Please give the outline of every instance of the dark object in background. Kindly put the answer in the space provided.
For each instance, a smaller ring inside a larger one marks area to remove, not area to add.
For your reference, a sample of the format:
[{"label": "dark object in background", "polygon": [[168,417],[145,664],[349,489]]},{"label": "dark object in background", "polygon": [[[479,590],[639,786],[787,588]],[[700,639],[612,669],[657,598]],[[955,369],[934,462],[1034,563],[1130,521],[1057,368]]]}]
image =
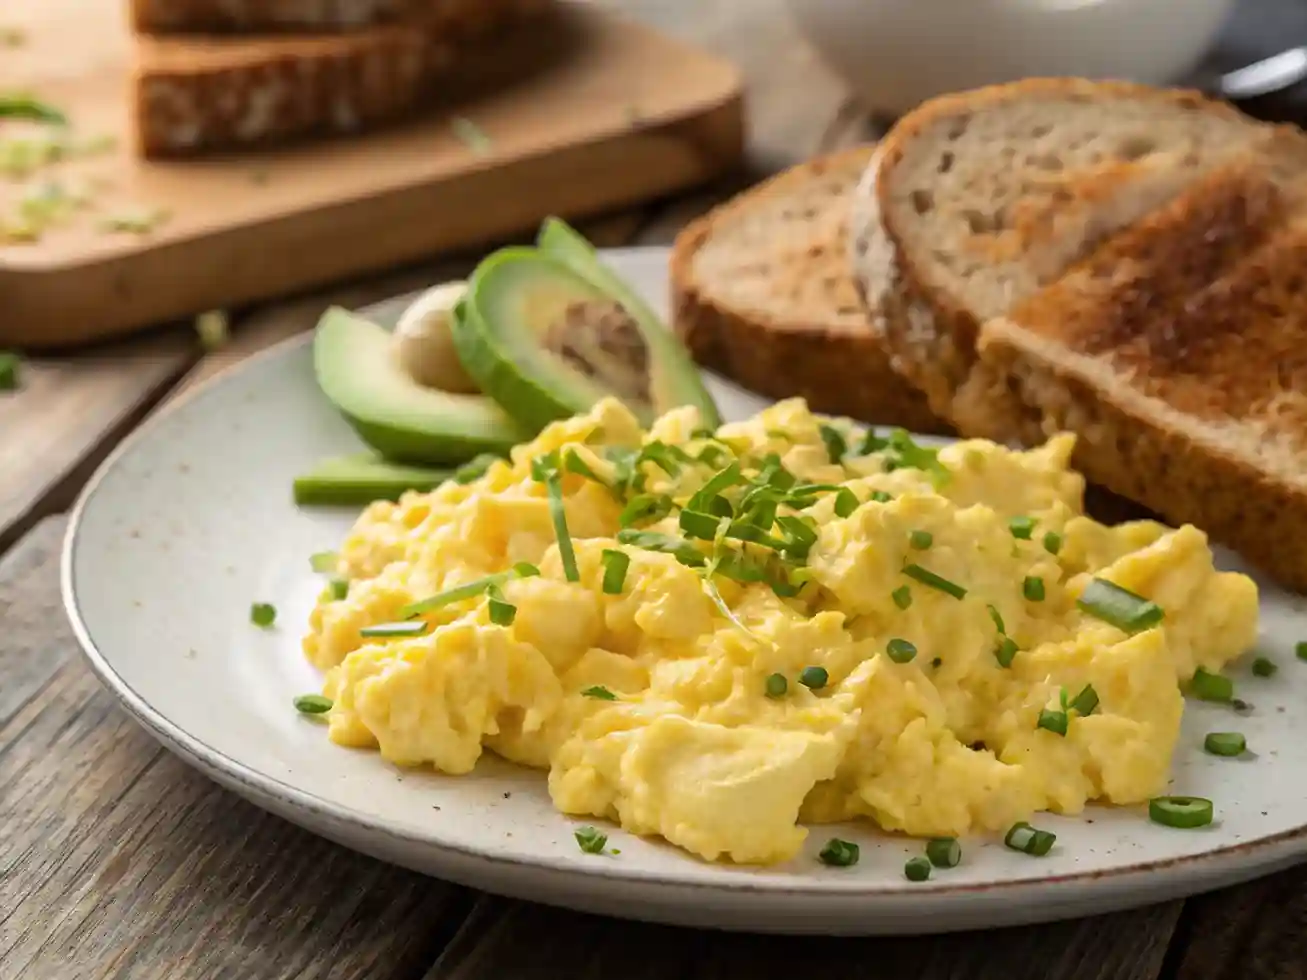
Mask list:
[{"label": "dark object in background", "polygon": [[1281,90],[1248,98],[1222,92],[1221,79],[1223,75],[1307,43],[1307,3],[1302,0],[1240,0],[1213,51],[1191,78],[1186,80],[1188,84],[1229,100],[1247,114],[1267,121],[1296,123],[1307,127],[1307,81],[1300,81]]}]

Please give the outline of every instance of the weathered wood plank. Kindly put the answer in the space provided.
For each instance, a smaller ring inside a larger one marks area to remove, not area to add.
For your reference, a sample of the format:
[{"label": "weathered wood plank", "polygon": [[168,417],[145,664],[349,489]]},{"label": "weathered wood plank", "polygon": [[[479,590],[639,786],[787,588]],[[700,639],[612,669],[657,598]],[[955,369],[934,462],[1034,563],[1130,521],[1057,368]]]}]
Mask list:
[{"label": "weathered wood plank", "polygon": [[227,793],[164,751],[121,710],[84,665],[63,617],[53,614],[58,602],[58,549],[61,521],[42,525],[0,564],[0,604],[24,612],[17,628],[0,631],[0,675],[6,679],[6,710],[0,720],[0,976],[50,980],[64,977],[181,980],[216,977],[385,979],[412,977],[436,957],[472,902],[463,890],[353,854],[269,815]]}]

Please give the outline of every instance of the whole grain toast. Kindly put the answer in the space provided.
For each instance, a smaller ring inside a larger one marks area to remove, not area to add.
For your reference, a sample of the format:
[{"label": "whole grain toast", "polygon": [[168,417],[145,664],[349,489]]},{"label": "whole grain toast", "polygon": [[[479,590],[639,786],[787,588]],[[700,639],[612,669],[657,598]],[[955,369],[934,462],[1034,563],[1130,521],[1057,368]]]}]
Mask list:
[{"label": "whole grain toast", "polygon": [[483,0],[130,0],[129,15],[133,29],[143,33],[263,33],[289,31],[311,33],[355,30],[376,25],[409,21],[416,17],[427,16],[437,19],[444,30],[455,36],[474,36],[493,23],[497,4]]},{"label": "whole grain toast", "polygon": [[[1078,433],[1074,463],[1089,479],[1150,508],[1173,523],[1193,522],[1299,590],[1307,585],[1307,304],[1301,181],[1307,172],[1307,139],[1295,131],[1260,124],[1191,93],[1044,79],[950,98],[923,110],[887,139],[878,169],[860,184],[853,258],[863,296],[873,309],[898,368],[926,391],[932,406],[965,433],[1032,444],[1055,430]],[[965,141],[965,133],[1012,131],[1011,102],[1018,102],[1026,139]],[[1072,117],[1104,103],[1114,112],[1076,124]],[[1059,152],[1041,138],[1079,132],[1086,143],[1069,137]],[[940,179],[954,173],[968,175],[959,185]],[[1004,171],[987,185],[985,173]]]},{"label": "whole grain toast", "polygon": [[771,397],[804,396],[814,410],[927,432],[945,431],[941,423],[926,408],[924,398],[893,372],[878,338],[873,334],[860,307],[846,260],[847,217],[851,192],[874,151],[868,146],[815,159],[758,185],[692,223],[676,238],[671,263],[673,327],[699,362]]}]

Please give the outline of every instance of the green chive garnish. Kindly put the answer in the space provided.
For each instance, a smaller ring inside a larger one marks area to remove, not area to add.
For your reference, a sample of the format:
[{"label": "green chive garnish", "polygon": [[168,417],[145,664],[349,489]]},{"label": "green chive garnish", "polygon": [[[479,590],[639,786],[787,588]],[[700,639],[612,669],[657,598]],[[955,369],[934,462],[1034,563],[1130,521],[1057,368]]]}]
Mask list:
[{"label": "green chive garnish", "polygon": [[881,490],[875,490],[869,495],[869,500],[879,503],[888,503],[892,501],[892,495],[885,491]]},{"label": "green chive garnish", "polygon": [[299,695],[293,699],[293,705],[299,713],[314,715],[326,713],[332,709],[333,701],[326,697],[316,694]]},{"label": "green chive garnish", "polygon": [[1211,801],[1203,798],[1179,796],[1153,798],[1149,803],[1149,817],[1153,822],[1174,828],[1191,829],[1206,826],[1213,822],[1214,809]]},{"label": "green chive garnish", "polygon": [[859,505],[858,499],[852,490],[846,487],[841,487],[836,494],[834,509],[836,515],[841,518],[847,518],[855,512]]},{"label": "green chive garnish", "polygon": [[1040,712],[1037,727],[1061,736],[1066,736],[1069,718],[1066,711],[1045,709]]},{"label": "green chive garnish", "polygon": [[765,693],[770,698],[777,699],[785,696],[788,690],[788,682],[785,676],[779,673],[773,673],[766,678],[765,685]]},{"label": "green chive garnish", "polygon": [[447,605],[482,595],[493,586],[500,585],[513,576],[522,578],[540,575],[539,569],[527,563],[519,563],[510,571],[483,577],[403,607],[400,611],[400,616],[406,619],[411,619]]},{"label": "green chive garnish", "polygon": [[738,462],[731,462],[728,466],[712,476],[690,499],[686,509],[699,511],[707,509],[711,500],[719,495],[724,491],[743,482],[743,477]]},{"label": "green chive garnish", "polygon": [[687,537],[711,541],[715,539],[720,519],[719,517],[709,514],[686,509],[681,511],[679,518],[680,529],[685,533]]},{"label": "green chive garnish", "polygon": [[501,458],[489,453],[478,455],[466,463],[460,466],[454,471],[453,478],[456,483],[463,485],[469,484],[485,475],[489,468]]},{"label": "green chive garnish", "polygon": [[19,383],[20,361],[18,355],[11,352],[0,351],[0,391],[12,391],[17,389]]},{"label": "green chive garnish", "polygon": [[831,838],[820,851],[818,856],[820,861],[824,864],[835,867],[850,867],[858,863],[860,852],[859,844],[836,838]]},{"label": "green chive garnish", "polygon": [[907,610],[912,604],[913,599],[910,587],[905,585],[894,590],[891,594],[891,596],[896,606],[901,610]]},{"label": "green chive garnish", "polygon": [[1050,531],[1045,533],[1043,540],[1043,546],[1048,553],[1055,556],[1059,554],[1063,544],[1063,536],[1056,532]]},{"label": "green chive garnish", "polygon": [[58,126],[65,126],[68,122],[66,115],[58,109],[29,95],[0,95],[0,118],[18,119]]},{"label": "green chive garnish", "polygon": [[1034,856],[1047,856],[1057,838],[1054,833],[1037,829],[1024,822],[1019,822],[1010,829],[1005,837],[1004,844],[1010,848]]},{"label": "green chive garnish", "polygon": [[799,677],[799,682],[806,687],[813,690],[818,690],[825,687],[829,680],[828,670],[820,666],[810,666],[803,669]]},{"label": "green chive garnish", "polygon": [[933,544],[933,534],[927,531],[921,530],[913,530],[909,536],[909,542],[911,547],[916,550],[928,550]]},{"label": "green chive garnish", "polygon": [[700,567],[706,564],[707,560],[704,554],[690,542],[684,539],[660,533],[637,530],[632,528],[624,528],[616,535],[619,543],[635,546],[648,550],[672,555],[682,564],[692,567]]},{"label": "green chive garnish", "polygon": [[276,608],[272,604],[264,603],[253,603],[250,610],[250,619],[253,624],[261,628],[268,628],[274,624],[277,614]]},{"label": "green chive garnish", "polygon": [[574,837],[581,851],[588,854],[598,855],[603,853],[607,847],[608,837],[591,826],[586,826],[577,829],[574,833]]},{"label": "green chive garnish", "polygon": [[926,856],[931,864],[940,868],[954,868],[960,863],[962,854],[960,845],[955,838],[935,838],[928,842],[926,848]]},{"label": "green chive garnish", "polygon": [[1245,735],[1238,733],[1227,733],[1217,732],[1208,734],[1204,741],[1204,750],[1210,754],[1226,757],[1234,757],[1243,753],[1247,747]]},{"label": "green chive garnish", "polygon": [[1099,697],[1092,685],[1087,684],[1075,698],[1069,703],[1069,708],[1076,711],[1082,717],[1091,715],[1099,705]]},{"label": "green chive garnish", "polygon": [[670,514],[675,505],[671,497],[666,495],[640,494],[630,499],[619,516],[619,525],[624,528],[639,523],[655,523]]},{"label": "green chive garnish", "polygon": [[1006,634],[1005,624],[1002,616],[996,606],[991,604],[987,606],[990,617],[999,633]]},{"label": "green chive garnish", "polygon": [[917,654],[917,649],[914,644],[904,638],[893,638],[888,641],[886,651],[890,659],[895,663],[904,664],[913,660]]},{"label": "green chive garnish", "polygon": [[904,874],[907,880],[914,882],[923,882],[929,879],[932,867],[930,860],[924,857],[917,856],[909,859],[906,863],[904,869]]},{"label": "green chive garnish", "polygon": [[832,426],[823,424],[818,428],[821,438],[827,450],[831,463],[836,464],[841,463],[848,450],[847,442],[843,434]]},{"label": "green chive garnish", "polygon": [[998,663],[1002,668],[1010,668],[1018,651],[1018,645],[1015,640],[1007,636],[1003,636],[995,648],[995,656]]},{"label": "green chive garnish", "polygon": [[1128,633],[1136,633],[1156,626],[1164,620],[1164,611],[1159,605],[1104,579],[1094,578],[1086,587],[1077,603],[1081,610]]},{"label": "green chive garnish", "polygon": [[1299,641],[1295,647],[1295,654],[1298,659],[1301,660],[1307,661],[1307,641]]},{"label": "green chive garnish", "polygon": [[1202,668],[1197,668],[1191,680],[1191,690],[1195,697],[1203,701],[1220,702],[1229,702],[1233,699],[1234,685],[1230,678],[1217,674],[1211,673]]},{"label": "green chive garnish", "polygon": [[345,600],[348,596],[350,585],[349,580],[341,577],[334,577],[329,582],[329,588],[332,599],[336,601]]},{"label": "green chive garnish", "polygon": [[902,570],[903,574],[921,583],[960,600],[966,596],[967,590],[961,586],[932,572],[917,564],[907,564]]},{"label": "green chive garnish", "polygon": [[606,548],[601,554],[601,561],[604,572],[602,586],[602,590],[605,594],[620,595],[623,591],[626,577],[630,563],[630,557],[624,552]]},{"label": "green chive garnish", "polygon": [[1265,657],[1257,657],[1252,663],[1251,670],[1255,677],[1268,678],[1274,675],[1278,670],[1278,665],[1273,661]]},{"label": "green chive garnish", "polygon": [[1042,578],[1034,576],[1027,576],[1023,582],[1023,595],[1029,601],[1036,602],[1040,602],[1044,600],[1046,595],[1045,584]]},{"label": "green chive garnish", "polygon": [[1031,539],[1037,520],[1027,516],[1020,516],[1010,519],[1009,524],[1009,528],[1012,536],[1018,539],[1027,540]]},{"label": "green chive garnish", "polygon": [[515,620],[517,607],[506,600],[499,585],[491,585],[487,591],[489,618],[492,624],[504,627],[511,626]]},{"label": "green chive garnish", "polygon": [[545,484],[547,492],[550,512],[565,577],[570,582],[581,581],[572,540],[567,525],[557,453],[552,453],[547,456],[532,462],[532,474],[534,479]]},{"label": "green chive garnish", "polygon": [[575,449],[568,449],[563,458],[565,469],[569,472],[581,476],[594,482],[606,485],[605,481],[601,479]]},{"label": "green chive garnish", "polygon": [[359,632],[361,637],[370,638],[400,638],[415,637],[423,635],[427,632],[428,624],[423,621],[406,621],[375,624],[361,628]]},{"label": "green chive garnish", "polygon": [[327,551],[314,554],[310,558],[311,569],[315,572],[321,574],[329,574],[334,572],[338,566],[339,556],[336,552]]},{"label": "green chive garnish", "polygon": [[612,691],[601,685],[597,685],[583,689],[581,693],[584,697],[598,700],[611,701],[616,701],[617,697]]}]

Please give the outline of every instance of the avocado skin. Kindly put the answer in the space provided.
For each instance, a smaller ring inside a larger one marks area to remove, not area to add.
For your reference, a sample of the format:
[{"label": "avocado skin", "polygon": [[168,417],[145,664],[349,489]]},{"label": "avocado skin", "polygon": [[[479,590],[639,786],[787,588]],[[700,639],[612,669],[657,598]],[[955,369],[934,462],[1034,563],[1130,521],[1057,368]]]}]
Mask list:
[{"label": "avocado skin", "polygon": [[452,471],[390,463],[372,452],[324,459],[313,470],[293,480],[293,493],[296,504],[303,506],[352,506],[365,505],[378,500],[396,501],[408,490],[428,492],[452,477]]}]

